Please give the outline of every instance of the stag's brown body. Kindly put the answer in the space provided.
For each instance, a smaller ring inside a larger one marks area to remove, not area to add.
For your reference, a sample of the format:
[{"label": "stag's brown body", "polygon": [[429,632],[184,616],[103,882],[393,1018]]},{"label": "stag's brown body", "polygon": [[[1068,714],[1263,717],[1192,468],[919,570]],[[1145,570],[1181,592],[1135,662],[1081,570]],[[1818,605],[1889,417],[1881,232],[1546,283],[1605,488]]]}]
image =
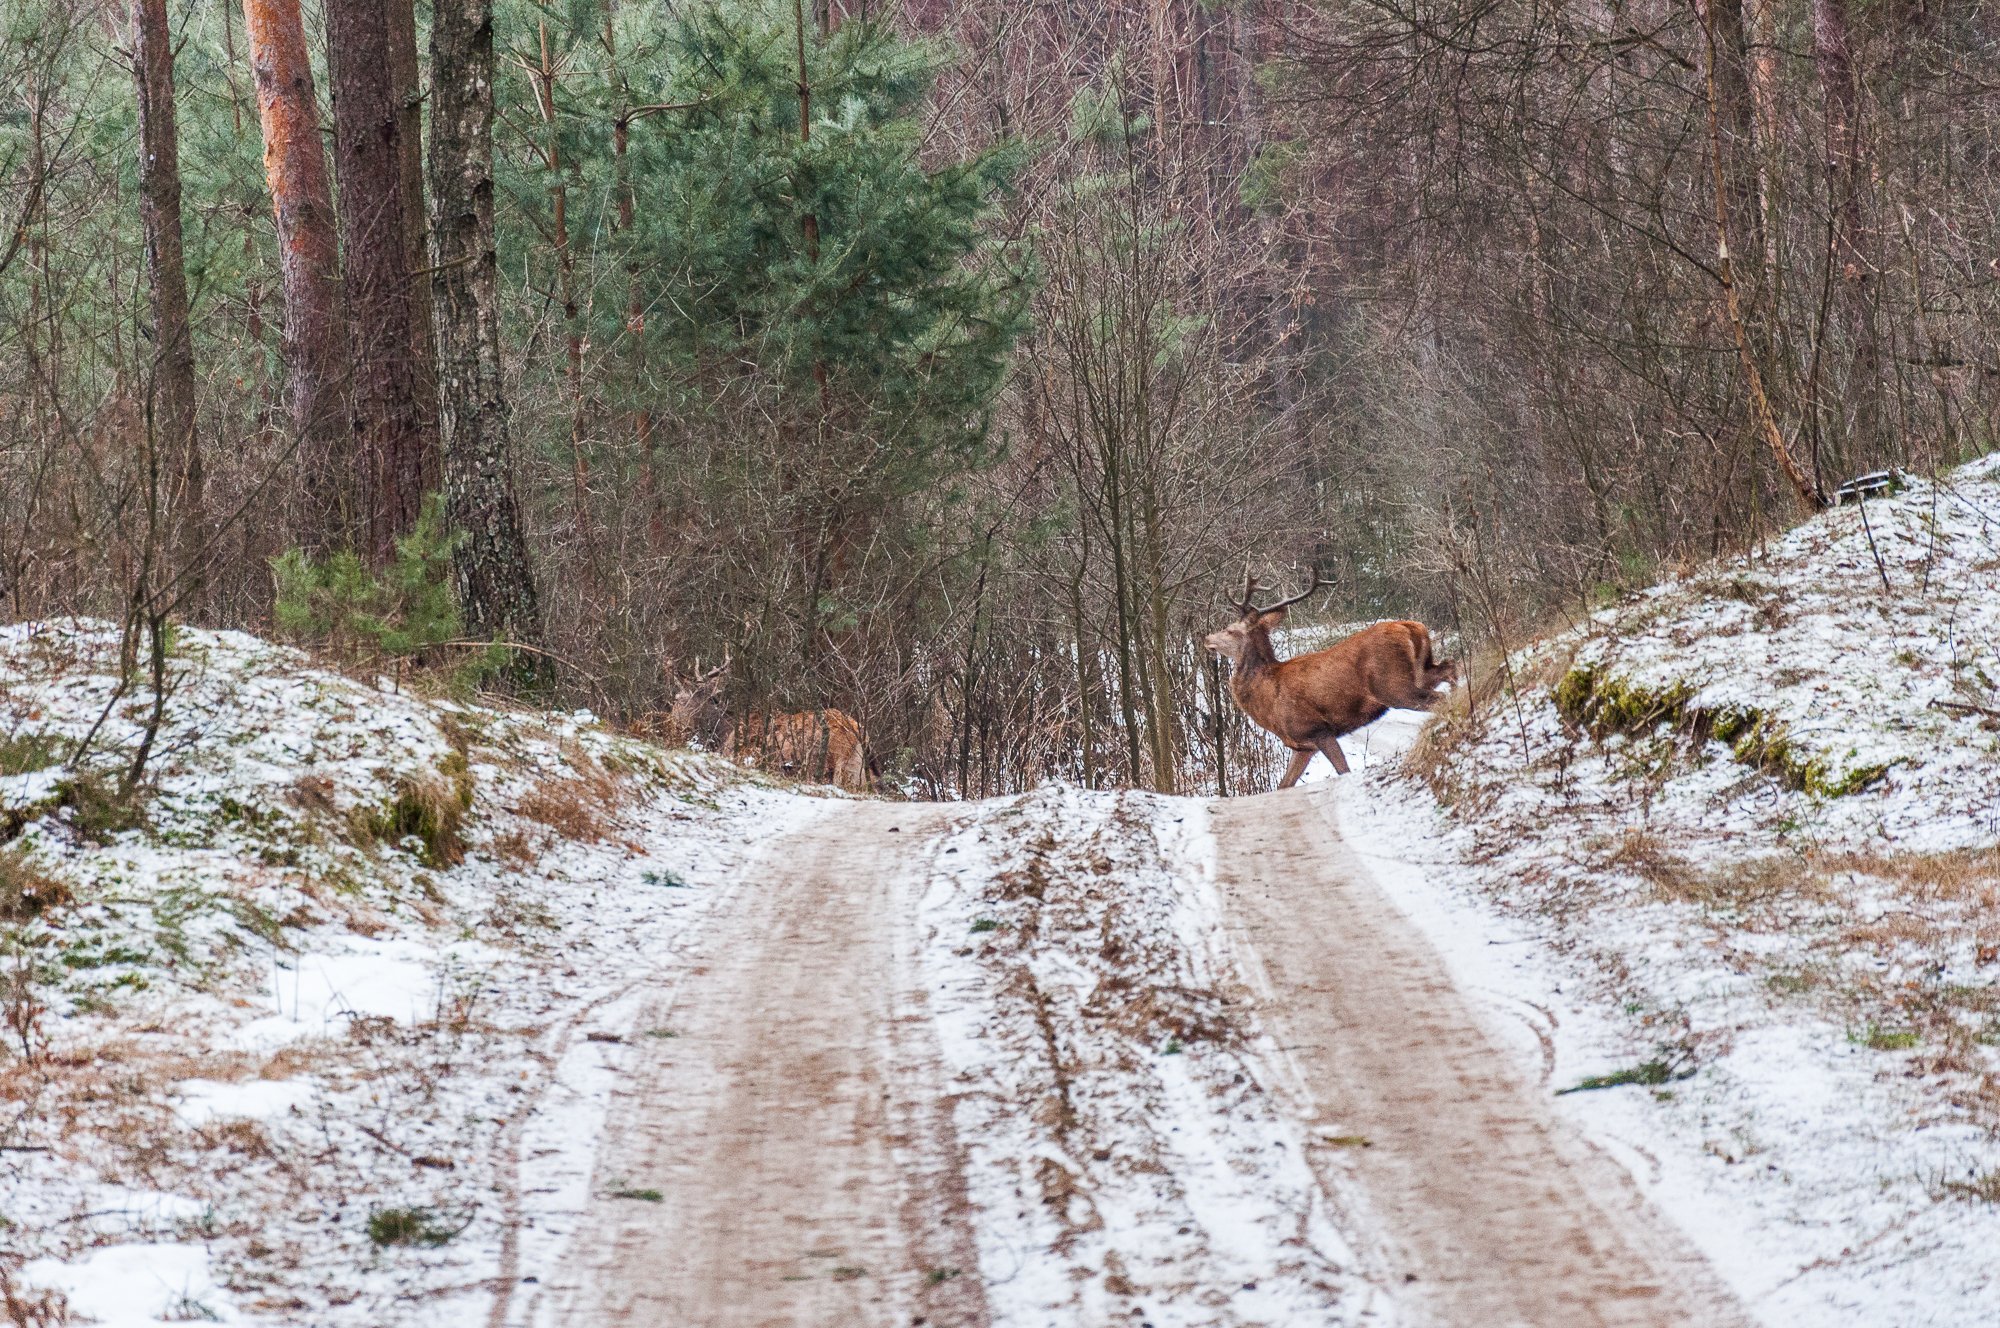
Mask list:
[{"label": "stag's brown body", "polygon": [[672,708],[661,728],[678,741],[718,745],[723,755],[810,782],[829,782],[852,792],[868,789],[873,775],[861,726],[850,714],[835,708],[776,714],[753,712],[739,724],[731,724],[723,696],[730,661],[726,657],[722,664],[704,674],[697,665],[693,678],[680,682]]},{"label": "stag's brown body", "polygon": [[1269,634],[1300,596],[1263,610],[1249,604],[1257,583],[1247,582],[1238,621],[1206,637],[1206,645],[1232,661],[1231,691],[1244,713],[1292,749],[1294,757],[1280,787],[1289,789],[1302,776],[1314,752],[1324,753],[1340,774],[1350,770],[1337,739],[1378,719],[1390,708],[1426,709],[1439,698],[1438,684],[1459,676],[1455,662],[1434,660],[1428,629],[1415,621],[1390,621],[1371,625],[1327,649],[1281,661],[1275,655]]},{"label": "stag's brown body", "polygon": [[857,720],[837,708],[769,715],[753,713],[724,738],[722,753],[734,759],[750,759],[762,769],[777,771],[810,782],[823,782],[857,792],[869,786],[868,767],[862,730]]}]

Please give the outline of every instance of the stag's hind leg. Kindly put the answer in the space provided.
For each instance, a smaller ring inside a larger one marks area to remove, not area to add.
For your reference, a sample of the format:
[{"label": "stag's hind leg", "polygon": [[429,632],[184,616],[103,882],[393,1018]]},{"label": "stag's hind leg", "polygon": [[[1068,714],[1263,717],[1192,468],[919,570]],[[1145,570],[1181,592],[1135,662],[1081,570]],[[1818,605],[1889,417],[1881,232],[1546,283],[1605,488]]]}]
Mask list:
[{"label": "stag's hind leg", "polygon": [[1314,754],[1313,750],[1295,750],[1288,770],[1278,787],[1283,790],[1293,787],[1301,777]]},{"label": "stag's hind leg", "polygon": [[1337,773],[1344,776],[1350,773],[1350,767],[1336,737],[1328,736],[1319,742],[1319,749],[1328,759],[1334,767]]}]

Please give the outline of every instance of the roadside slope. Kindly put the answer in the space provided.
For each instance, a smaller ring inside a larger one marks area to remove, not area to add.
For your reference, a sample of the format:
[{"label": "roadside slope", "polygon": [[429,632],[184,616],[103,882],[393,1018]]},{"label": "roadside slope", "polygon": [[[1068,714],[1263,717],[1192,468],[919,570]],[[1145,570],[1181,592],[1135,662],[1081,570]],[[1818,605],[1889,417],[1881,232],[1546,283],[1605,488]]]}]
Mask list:
[{"label": "roadside slope", "polygon": [[1342,783],[1335,805],[1347,842],[1442,953],[1461,988],[1535,1023],[1560,1088],[1557,1113],[1632,1162],[1650,1197],[1689,1230],[1744,1303],[1773,1328],[1839,1323],[1987,1328],[2000,1316],[2000,897],[2000,454],[1886,497],[1824,513],[1757,550],[1690,569],[1512,657],[1517,694],[1456,696],[1413,748],[1409,775],[1386,764]]}]

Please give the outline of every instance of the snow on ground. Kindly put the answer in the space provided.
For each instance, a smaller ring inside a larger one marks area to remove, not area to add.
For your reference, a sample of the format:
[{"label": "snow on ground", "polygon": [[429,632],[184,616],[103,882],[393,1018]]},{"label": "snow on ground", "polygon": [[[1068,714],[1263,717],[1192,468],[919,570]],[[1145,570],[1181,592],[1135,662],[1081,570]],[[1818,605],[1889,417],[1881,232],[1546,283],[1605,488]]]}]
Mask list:
[{"label": "snow on ground", "polygon": [[[1482,697],[1479,723],[1458,708],[1415,745],[1411,775],[1382,760],[1337,790],[1342,830],[1487,1009],[1495,1027],[1555,1089],[1563,1112],[1625,1164],[1769,1325],[1970,1328],[2000,1319],[2000,742],[1991,710],[2000,670],[2000,458],[1886,499],[1829,513],[1749,557],[1715,564],[1617,607],[1512,661],[1521,695]],[[1398,747],[1393,720],[1347,742]]]},{"label": "snow on ground", "polygon": [[[120,686],[115,632],[78,622],[0,627],[0,1292],[122,1324],[212,1319],[370,1325],[484,1323],[496,1286],[538,1279],[561,1259],[587,1198],[619,1040],[638,1037],[645,981],[670,967],[757,843],[818,813],[816,803],[608,733],[591,721],[424,699],[311,668],[299,654],[232,633],[179,632],[166,711],[136,819],[109,793],[153,698]],[[1343,831],[1553,1092],[1568,1118],[1620,1158],[1768,1324],[1973,1328],[2000,1316],[2000,702],[2000,460],[1811,522],[1753,557],[1714,565],[1611,610],[1512,661],[1517,695],[1476,687],[1410,749],[1418,716],[1396,715],[1344,742],[1357,771],[1334,792]],[[1055,787],[962,809],[917,910],[918,972],[942,1048],[994,1323],[1373,1324],[1394,1317],[1307,1165],[1272,1047],[1229,953],[1202,803]]]},{"label": "snow on ground", "polygon": [[920,973],[943,1048],[993,1324],[1021,1327],[1142,1321],[1163,1328],[1200,1325],[1384,1324],[1392,1321],[1386,1298],[1363,1278],[1306,1159],[1297,1126],[1275,1100],[1277,1054],[1255,1021],[1224,928],[1202,802],[1058,786],[973,807],[943,843],[920,912]]},{"label": "snow on ground", "polygon": [[[610,1085],[603,1040],[637,1036],[638,988],[674,958],[755,843],[815,813],[816,800],[761,789],[721,762],[665,753],[601,730],[586,714],[554,717],[425,699],[312,668],[300,654],[238,634],[181,630],[175,639],[165,724],[134,819],[106,791],[133,750],[151,695],[118,689],[117,633],[91,622],[0,627],[0,1017],[9,1046],[0,1086],[0,1286],[118,1325],[205,1318],[362,1325],[483,1323],[497,1277],[528,1278],[551,1265],[583,1204]],[[103,719],[82,761],[69,753]]]}]

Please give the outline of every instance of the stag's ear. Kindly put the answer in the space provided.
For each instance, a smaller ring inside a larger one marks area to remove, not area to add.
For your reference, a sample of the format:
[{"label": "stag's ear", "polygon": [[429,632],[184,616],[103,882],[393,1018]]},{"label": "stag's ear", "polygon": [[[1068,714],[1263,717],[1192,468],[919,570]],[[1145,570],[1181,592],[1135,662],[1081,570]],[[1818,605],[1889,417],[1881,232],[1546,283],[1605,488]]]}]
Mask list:
[{"label": "stag's ear", "polygon": [[1275,609],[1263,612],[1258,619],[1256,626],[1267,629],[1274,628],[1283,622],[1288,611],[1284,606]]}]

